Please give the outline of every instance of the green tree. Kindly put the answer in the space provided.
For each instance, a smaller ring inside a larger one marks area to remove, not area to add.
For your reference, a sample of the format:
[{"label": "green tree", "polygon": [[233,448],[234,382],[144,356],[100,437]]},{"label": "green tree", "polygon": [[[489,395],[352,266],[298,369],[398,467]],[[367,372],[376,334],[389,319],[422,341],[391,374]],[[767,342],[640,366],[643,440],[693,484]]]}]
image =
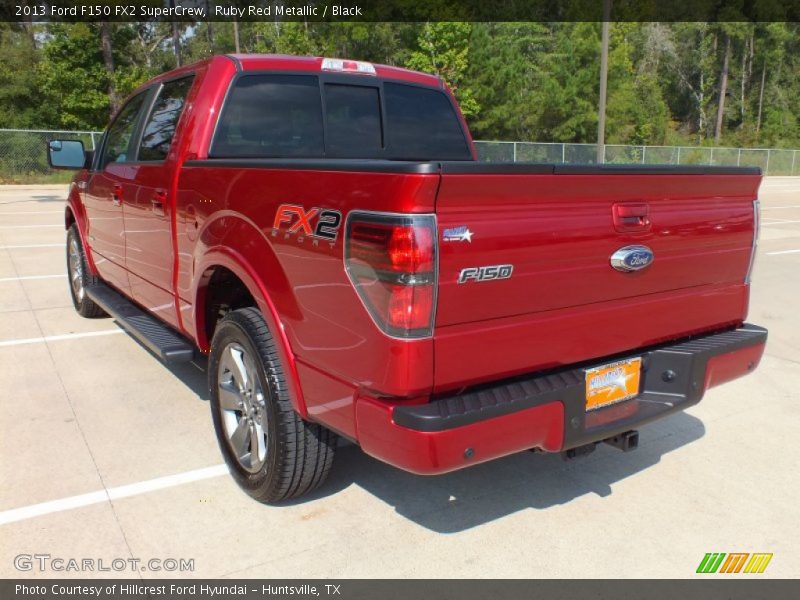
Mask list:
[{"label": "green tree", "polygon": [[438,75],[448,84],[457,98],[462,111],[467,118],[478,113],[479,107],[466,79],[466,75],[469,63],[469,43],[472,24],[455,22],[424,23],[417,39],[418,47],[413,51],[405,62],[405,67]]},{"label": "green tree", "polygon": [[471,131],[476,137],[486,139],[529,140],[537,139],[540,134],[540,121],[545,107],[541,99],[543,79],[548,75],[542,71],[542,63],[548,51],[552,32],[547,25],[539,23],[476,23],[473,27],[466,80],[480,110],[470,118]]},{"label": "green tree", "polygon": [[126,24],[112,24],[111,29],[114,71],[110,74],[103,58],[100,26],[86,23],[65,24],[58,23],[49,25],[49,38],[44,48],[44,56],[39,66],[42,89],[46,102],[41,111],[43,119],[52,127],[82,129],[95,129],[104,127],[112,111],[112,99],[108,92],[112,88],[120,98],[124,98],[139,85],[147,79],[150,74],[146,68],[133,62],[129,50],[136,33],[133,27]]},{"label": "green tree", "polygon": [[11,23],[0,23],[0,96],[0,128],[41,128],[39,81],[37,75],[37,66],[40,60],[40,51],[36,46],[34,38],[27,26]]}]

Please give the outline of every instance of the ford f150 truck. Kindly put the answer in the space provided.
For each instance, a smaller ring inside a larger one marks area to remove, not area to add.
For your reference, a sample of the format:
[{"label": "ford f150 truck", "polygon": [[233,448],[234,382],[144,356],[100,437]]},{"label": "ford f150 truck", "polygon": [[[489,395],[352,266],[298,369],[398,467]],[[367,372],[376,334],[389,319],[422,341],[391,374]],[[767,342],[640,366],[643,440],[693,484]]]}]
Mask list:
[{"label": "ford f150 truck", "polygon": [[48,156],[53,167],[78,169],[68,194],[66,213],[68,271],[74,308],[84,317],[110,316],[164,362],[179,362],[207,353],[211,413],[221,451],[237,483],[259,501],[276,502],[314,490],[329,474],[339,435],[352,440],[373,457],[417,474],[438,474],[529,449],[580,456],[604,441],[628,451],[638,444],[637,427],[697,403],[709,388],[754,370],[763,354],[767,331],[745,322],[758,231],[760,170],[722,167],[493,164],[478,162],[466,124],[448,87],[436,76],[357,61],[265,55],[218,56],[159,76],[138,89],[119,110],[94,153],[69,140],[50,142]]}]

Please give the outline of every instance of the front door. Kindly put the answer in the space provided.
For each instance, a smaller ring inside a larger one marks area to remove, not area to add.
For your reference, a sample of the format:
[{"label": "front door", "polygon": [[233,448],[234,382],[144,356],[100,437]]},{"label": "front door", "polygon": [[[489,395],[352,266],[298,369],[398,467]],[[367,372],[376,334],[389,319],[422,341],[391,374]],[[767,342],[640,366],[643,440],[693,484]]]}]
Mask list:
[{"label": "front door", "polygon": [[109,127],[89,178],[83,200],[87,216],[87,237],[95,265],[103,279],[125,293],[129,291],[128,277],[125,268],[125,227],[123,213],[123,205],[131,190],[129,185],[131,172],[130,162],[134,159],[136,132],[149,93],[145,92],[132,98],[120,111]]}]

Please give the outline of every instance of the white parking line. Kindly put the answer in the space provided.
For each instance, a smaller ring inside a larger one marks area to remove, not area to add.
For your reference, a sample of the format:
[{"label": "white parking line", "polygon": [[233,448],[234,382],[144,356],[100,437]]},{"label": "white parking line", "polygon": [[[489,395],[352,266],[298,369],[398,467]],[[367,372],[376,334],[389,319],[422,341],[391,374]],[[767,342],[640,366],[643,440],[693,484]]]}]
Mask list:
[{"label": "white parking line", "polygon": [[29,276],[11,277],[0,278],[0,282],[16,281],[21,280],[36,280],[41,279],[62,278],[67,276],[66,272],[61,274]]},{"label": "white parking line", "polygon": [[793,254],[800,253],[800,249],[796,249],[792,250],[787,250],[781,251],[767,252],[766,255],[774,256],[775,255]]},{"label": "white parking line", "polygon": [[122,486],[107,488],[103,490],[69,497],[0,512],[0,525],[7,524],[53,513],[137,495],[228,474],[228,467],[224,464],[213,466]]},{"label": "white parking line", "polygon": [[0,211],[0,215],[22,215],[45,214],[63,214],[64,211],[55,211],[52,210],[48,211]]},{"label": "white parking line", "polygon": [[12,346],[48,342],[99,336],[111,335],[124,333],[123,329],[113,329],[91,332],[66,334],[31,338],[13,339],[12,340],[0,341],[0,347]]},{"label": "white parking line", "polygon": [[55,243],[51,244],[38,244],[20,245],[16,245],[0,246],[0,250],[17,249],[42,248],[58,247],[60,248],[65,245],[62,243]]},{"label": "white parking line", "polygon": [[0,229],[6,230],[23,229],[53,228],[64,228],[63,224],[55,224],[49,225],[24,225],[4,226],[0,226]]}]

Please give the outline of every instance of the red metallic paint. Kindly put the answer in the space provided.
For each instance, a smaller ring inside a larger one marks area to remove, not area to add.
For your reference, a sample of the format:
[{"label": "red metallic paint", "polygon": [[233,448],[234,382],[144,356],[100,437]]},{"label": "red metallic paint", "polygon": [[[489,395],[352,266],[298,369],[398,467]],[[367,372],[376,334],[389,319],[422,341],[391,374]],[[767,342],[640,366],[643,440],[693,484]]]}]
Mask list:
[{"label": "red metallic paint", "polygon": [[[617,299],[634,298],[665,291],[706,285],[742,282],[749,263],[753,234],[753,207],[760,176],[669,175],[444,175],[437,198],[436,209],[440,230],[467,225],[473,233],[471,242],[441,242],[438,327],[557,309],[573,306],[578,314],[585,305]],[[609,268],[608,259],[618,248],[641,243],[654,250],[655,260],[647,270],[627,274]],[[613,223],[613,205],[630,201],[649,206],[649,229],[639,232],[616,232]],[[514,264],[513,277],[488,284],[457,284],[458,274],[465,267]]]},{"label": "red metallic paint", "polygon": [[[563,405],[559,402],[555,402],[457,428],[438,432],[423,432],[411,430],[397,425],[392,420],[392,404],[361,395],[356,402],[356,416],[358,439],[362,449],[373,457],[416,474],[429,475],[444,473],[529,449],[538,448],[551,452],[559,451],[563,443]],[[473,450],[465,456],[468,449]]]},{"label": "red metallic paint", "polygon": [[[333,244],[282,230],[273,231],[275,213],[281,204],[337,209],[346,217],[349,210],[364,208],[387,212],[432,212],[438,180],[438,175],[418,175],[236,168],[185,167],[181,173],[178,196],[178,221],[184,223],[184,232],[178,231],[178,250],[181,263],[191,260],[198,264],[208,245],[230,245],[248,259],[275,305],[294,353],[307,364],[350,383],[389,396],[414,396],[430,393],[433,377],[433,342],[430,338],[410,341],[392,338],[382,334],[363,307],[344,270],[342,230]],[[177,292],[187,301],[192,301],[191,283],[199,269],[181,265]],[[186,231],[195,231],[196,241],[191,240]],[[324,404],[336,398],[320,398],[319,403]],[[193,214],[191,223],[187,221],[186,214]]]},{"label": "red metallic paint", "polygon": [[700,287],[594,304],[491,320],[480,324],[470,323],[436,328],[435,333],[436,371],[434,392],[440,392],[457,389],[464,386],[538,370],[560,367],[682,337],[739,325],[745,319],[748,288],[743,283]]}]

